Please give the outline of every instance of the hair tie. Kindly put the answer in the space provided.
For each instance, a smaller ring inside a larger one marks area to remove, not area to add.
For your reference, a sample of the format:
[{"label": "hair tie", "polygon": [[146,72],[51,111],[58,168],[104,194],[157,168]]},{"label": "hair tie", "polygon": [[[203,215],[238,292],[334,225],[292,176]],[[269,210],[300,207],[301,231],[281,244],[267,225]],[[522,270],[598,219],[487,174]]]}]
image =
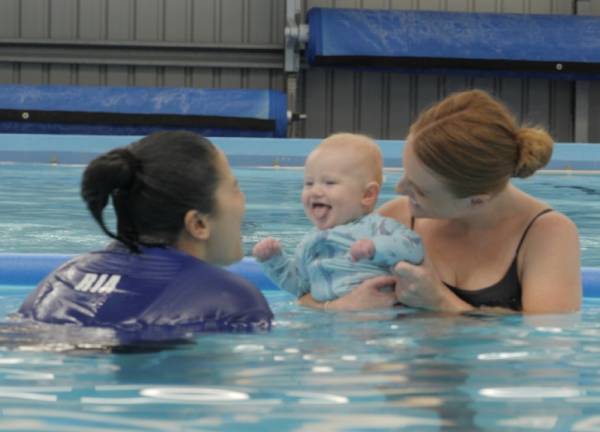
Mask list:
[{"label": "hair tie", "polygon": [[136,181],[137,175],[141,170],[142,165],[140,160],[127,148],[124,148],[119,151],[119,156],[124,160],[127,165],[129,169],[130,175],[130,180],[128,184],[120,189],[131,189]]},{"label": "hair tie", "polygon": [[134,173],[138,171],[141,167],[141,163],[139,159],[127,148],[124,148],[121,154],[129,166],[130,170]]}]

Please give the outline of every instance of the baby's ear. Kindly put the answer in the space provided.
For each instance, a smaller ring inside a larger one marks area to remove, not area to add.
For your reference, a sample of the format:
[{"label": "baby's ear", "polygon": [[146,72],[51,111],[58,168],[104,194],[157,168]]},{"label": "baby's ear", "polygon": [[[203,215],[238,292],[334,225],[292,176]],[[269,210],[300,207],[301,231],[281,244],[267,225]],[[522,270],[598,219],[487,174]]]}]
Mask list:
[{"label": "baby's ear", "polygon": [[376,204],[380,190],[380,185],[374,181],[370,181],[366,186],[363,193],[363,197],[361,201],[364,206],[371,208],[373,208]]}]

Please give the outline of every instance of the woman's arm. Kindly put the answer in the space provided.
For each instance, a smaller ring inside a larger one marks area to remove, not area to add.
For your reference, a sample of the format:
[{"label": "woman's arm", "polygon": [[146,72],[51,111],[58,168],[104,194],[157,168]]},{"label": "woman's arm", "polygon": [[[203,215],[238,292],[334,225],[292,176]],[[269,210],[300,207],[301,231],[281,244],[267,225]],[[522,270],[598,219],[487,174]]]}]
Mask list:
[{"label": "woman's arm", "polygon": [[551,212],[538,219],[532,226],[523,245],[521,262],[519,267],[521,271],[520,279],[523,291],[522,298],[523,312],[530,313],[566,313],[580,310],[582,297],[579,239],[576,226],[569,218],[558,212]]},{"label": "woman's arm", "polygon": [[391,308],[396,302],[396,297],[393,291],[385,291],[381,288],[388,287],[393,287],[396,281],[394,277],[390,276],[380,276],[366,280],[347,294],[335,300],[324,302],[317,302],[309,293],[298,299],[298,303],[301,305],[324,310],[335,310],[344,311],[361,310],[383,308]]}]

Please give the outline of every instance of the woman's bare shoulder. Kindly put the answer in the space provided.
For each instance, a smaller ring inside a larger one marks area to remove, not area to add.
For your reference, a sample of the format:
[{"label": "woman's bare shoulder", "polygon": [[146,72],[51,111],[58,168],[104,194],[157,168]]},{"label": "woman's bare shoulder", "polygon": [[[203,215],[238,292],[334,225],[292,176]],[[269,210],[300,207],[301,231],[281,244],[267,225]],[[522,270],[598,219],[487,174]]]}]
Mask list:
[{"label": "woman's bare shoulder", "polygon": [[526,239],[531,243],[547,245],[554,243],[558,245],[564,240],[564,235],[573,238],[578,238],[577,228],[574,222],[567,216],[557,211],[552,211],[543,215],[533,223]]},{"label": "woman's bare shoulder", "polygon": [[524,312],[548,313],[577,311],[581,306],[580,247],[576,225],[564,214],[554,211],[543,215],[533,224],[523,244],[522,261],[519,266],[521,273],[520,279],[523,291],[523,308]]},{"label": "woman's bare shoulder", "polygon": [[396,220],[402,223],[407,226],[410,226],[410,220],[411,216],[408,198],[404,196],[400,196],[391,200],[387,202],[378,209],[378,213],[385,217],[388,217]]}]

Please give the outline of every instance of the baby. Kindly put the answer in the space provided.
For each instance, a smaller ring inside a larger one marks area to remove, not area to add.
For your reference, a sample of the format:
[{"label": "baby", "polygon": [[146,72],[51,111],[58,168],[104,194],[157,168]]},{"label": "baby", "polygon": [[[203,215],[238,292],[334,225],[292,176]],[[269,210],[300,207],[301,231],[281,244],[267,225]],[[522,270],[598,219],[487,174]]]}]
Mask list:
[{"label": "baby", "polygon": [[302,200],[305,212],[316,228],[304,236],[292,257],[286,255],[277,240],[270,238],[263,239],[253,247],[253,255],[261,263],[266,274],[283,289],[299,297],[310,292],[316,301],[330,301],[342,296],[367,279],[378,276],[391,274],[390,268],[403,259],[416,265],[423,260],[423,251],[420,238],[413,232],[395,220],[383,217],[373,211],[377,201],[382,182],[382,155],[378,145],[371,138],[361,135],[342,133],[326,137],[306,159]]}]

